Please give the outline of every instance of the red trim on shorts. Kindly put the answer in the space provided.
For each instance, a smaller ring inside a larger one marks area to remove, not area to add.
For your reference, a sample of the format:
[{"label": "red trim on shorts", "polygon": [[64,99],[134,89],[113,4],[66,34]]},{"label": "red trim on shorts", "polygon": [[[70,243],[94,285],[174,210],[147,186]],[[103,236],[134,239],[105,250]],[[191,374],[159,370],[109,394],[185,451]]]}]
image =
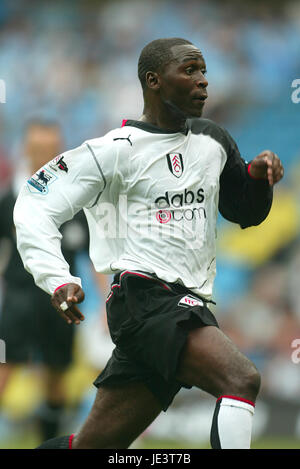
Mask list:
[{"label": "red trim on shorts", "polygon": [[139,277],[156,281],[165,289],[168,291],[171,291],[170,287],[166,284],[159,280],[151,276],[147,276],[146,274],[142,274],[135,272],[126,270],[121,273],[119,281],[120,281],[120,284],[114,284],[111,286],[111,290],[109,295],[106,300],[106,304],[112,296],[113,294],[113,289],[116,288],[120,288],[121,286],[121,282],[123,275],[128,274],[135,275]]},{"label": "red trim on shorts", "polygon": [[113,284],[111,287],[111,291],[109,295],[106,300],[106,304],[107,303],[113,294],[113,289],[116,288],[120,288],[120,285],[118,284]]},{"label": "red trim on shorts", "polygon": [[68,449],[72,449],[72,442],[74,438],[75,434],[71,434],[69,438],[69,444]]},{"label": "red trim on shorts", "polygon": [[68,284],[66,283],[64,284],[63,284],[57,287],[54,291],[54,293],[59,289]]},{"label": "red trim on shorts", "polygon": [[128,119],[124,119],[122,122],[121,128],[122,127],[124,127]]},{"label": "red trim on shorts", "polygon": [[251,401],[240,397],[229,395],[223,395],[221,396],[217,399],[217,402],[223,398],[226,398],[236,400],[243,402],[244,402],[253,406],[254,408],[256,404]]}]

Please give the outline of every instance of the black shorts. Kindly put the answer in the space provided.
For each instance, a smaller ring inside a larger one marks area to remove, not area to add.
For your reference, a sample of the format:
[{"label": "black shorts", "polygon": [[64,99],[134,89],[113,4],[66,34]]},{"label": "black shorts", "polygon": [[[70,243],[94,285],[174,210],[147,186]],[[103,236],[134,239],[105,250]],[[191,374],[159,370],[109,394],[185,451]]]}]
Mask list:
[{"label": "black shorts", "polygon": [[6,363],[21,364],[32,362],[42,363],[54,369],[62,370],[68,367],[72,360],[74,329],[73,325],[69,325],[60,317],[58,313],[53,307],[50,300],[50,296],[35,286],[29,287],[16,286],[14,287],[7,287],[4,291],[2,307],[0,313],[0,339],[5,340],[6,350]]},{"label": "black shorts", "polygon": [[107,315],[109,328],[112,340],[116,346],[105,368],[97,378],[94,383],[96,387],[107,384],[114,386],[136,381],[143,381],[161,403],[163,410],[166,410],[181,387],[188,387],[177,381],[175,377],[179,358],[190,330],[205,326],[218,326],[216,319],[207,306],[206,302],[181,285],[165,282],[159,279],[152,274],[134,271],[125,271],[115,276],[107,302]]}]

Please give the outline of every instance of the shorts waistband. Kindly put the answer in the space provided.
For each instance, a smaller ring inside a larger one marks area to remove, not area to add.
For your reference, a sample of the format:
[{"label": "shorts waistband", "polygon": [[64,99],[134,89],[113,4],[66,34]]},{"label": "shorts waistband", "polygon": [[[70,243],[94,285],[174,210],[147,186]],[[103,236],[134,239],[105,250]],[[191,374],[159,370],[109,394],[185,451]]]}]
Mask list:
[{"label": "shorts waistband", "polygon": [[134,270],[125,270],[119,272],[114,276],[114,280],[113,284],[117,286],[121,284],[122,278],[126,275],[131,275],[146,279],[152,280],[157,282],[165,289],[169,291],[181,294],[189,294],[200,299],[205,303],[209,303],[216,304],[215,302],[202,297],[196,294],[186,287],[178,283],[173,283],[162,280],[154,273],[150,273],[142,271]]},{"label": "shorts waistband", "polygon": [[134,270],[125,270],[115,275],[114,279],[114,283],[119,282],[117,283],[121,284],[122,278],[126,275],[131,275],[146,279],[152,280],[157,282],[161,284],[161,286],[167,290],[172,291],[171,284],[160,279],[154,274],[151,274],[147,272]]}]

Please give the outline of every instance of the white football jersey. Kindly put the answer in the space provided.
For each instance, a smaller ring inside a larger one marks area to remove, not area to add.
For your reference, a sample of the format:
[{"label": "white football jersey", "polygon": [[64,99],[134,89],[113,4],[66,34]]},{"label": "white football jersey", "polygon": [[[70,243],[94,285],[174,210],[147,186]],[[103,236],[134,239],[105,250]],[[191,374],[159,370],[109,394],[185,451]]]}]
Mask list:
[{"label": "white football jersey", "polygon": [[[250,178],[236,146],[227,132],[208,119],[189,120],[185,132],[170,132],[140,121],[125,121],[122,127],[111,131],[103,137],[87,141],[77,148],[66,152],[49,162],[28,180],[20,192],[14,212],[18,246],[25,267],[34,277],[36,284],[50,294],[60,285],[71,282],[81,284],[80,279],[71,275],[68,265],[61,254],[59,226],[84,208],[90,230],[90,256],[96,271],[109,274],[128,269],[153,273],[165,281],[181,283],[205,299],[211,299],[216,269],[216,225],[218,210],[228,219],[240,223],[242,227],[260,223],[270,209],[271,199],[270,190],[265,181],[255,181]],[[260,197],[263,215],[257,218],[246,212],[252,203],[251,197]],[[223,200],[219,204],[219,193]]]}]

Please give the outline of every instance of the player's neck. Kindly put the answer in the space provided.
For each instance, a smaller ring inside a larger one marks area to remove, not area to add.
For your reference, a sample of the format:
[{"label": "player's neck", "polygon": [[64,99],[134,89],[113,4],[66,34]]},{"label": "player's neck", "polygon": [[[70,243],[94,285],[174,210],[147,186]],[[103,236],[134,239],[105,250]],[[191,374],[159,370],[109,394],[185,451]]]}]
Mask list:
[{"label": "player's neck", "polygon": [[156,126],[169,131],[180,132],[184,131],[186,127],[186,118],[180,111],[179,113],[177,109],[173,109],[171,103],[164,103],[160,106],[149,106],[145,105],[143,113],[139,120]]}]

